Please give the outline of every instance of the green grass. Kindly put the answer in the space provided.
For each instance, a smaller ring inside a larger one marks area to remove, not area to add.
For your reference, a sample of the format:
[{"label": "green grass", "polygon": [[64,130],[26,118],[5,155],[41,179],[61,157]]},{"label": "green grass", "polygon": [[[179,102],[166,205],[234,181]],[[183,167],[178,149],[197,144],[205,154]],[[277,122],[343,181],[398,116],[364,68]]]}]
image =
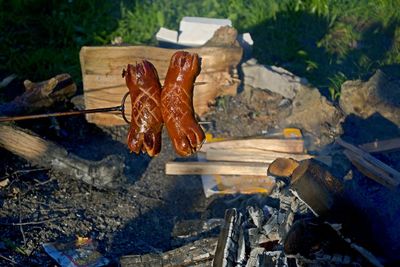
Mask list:
[{"label": "green grass", "polygon": [[57,0],[48,1],[40,0],[0,0],[0,71],[4,73],[16,73],[21,77],[36,80],[41,80],[62,72],[69,72],[76,81],[80,81],[79,50],[82,45],[98,45],[109,44],[115,37],[121,37],[125,43],[156,45],[155,34],[160,26],[177,29],[182,16],[198,16],[222,18],[230,18],[239,32],[250,32],[255,42],[253,54],[261,63],[281,66],[307,79],[333,100],[340,96],[340,86],[347,79],[366,78],[377,69],[400,64],[400,0],[362,0],[358,1],[338,0],[255,0],[251,1],[233,0],[222,1],[214,0],[197,1],[191,0],[139,0],[135,1]]}]

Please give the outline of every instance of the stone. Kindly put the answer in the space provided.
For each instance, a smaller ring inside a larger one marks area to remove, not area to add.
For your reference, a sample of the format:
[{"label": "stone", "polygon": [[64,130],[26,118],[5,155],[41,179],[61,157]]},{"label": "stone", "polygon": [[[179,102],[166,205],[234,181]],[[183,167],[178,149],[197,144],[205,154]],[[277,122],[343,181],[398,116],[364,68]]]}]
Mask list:
[{"label": "stone", "polygon": [[291,113],[281,127],[296,127],[311,133],[317,140],[312,140],[314,145],[318,146],[320,145],[324,145],[331,142],[333,138],[341,132],[340,123],[343,116],[341,112],[331,103],[315,88],[300,86],[296,96],[293,100]]},{"label": "stone", "polygon": [[181,20],[179,29],[181,33],[178,39],[178,43],[182,45],[193,46],[200,46],[205,44],[213,35],[216,30],[222,26],[232,26],[232,22],[228,19],[218,19],[198,17],[185,17]]},{"label": "stone", "polygon": [[274,66],[265,66],[257,63],[257,62],[253,57],[241,65],[244,76],[244,84],[256,88],[267,90],[278,93],[288,99],[293,99],[302,86],[308,83],[305,78],[301,78],[282,68]]},{"label": "stone", "polygon": [[219,28],[214,32],[212,37],[204,44],[205,46],[214,47],[240,47],[240,45],[237,39],[238,39],[238,34],[236,29],[232,27],[228,26],[223,26]]},{"label": "stone", "polygon": [[341,87],[340,106],[346,114],[354,114],[365,119],[376,113],[378,113],[398,126],[400,126],[400,79],[390,77],[380,70],[378,70],[368,81],[364,82],[360,80],[350,81],[345,82]]}]

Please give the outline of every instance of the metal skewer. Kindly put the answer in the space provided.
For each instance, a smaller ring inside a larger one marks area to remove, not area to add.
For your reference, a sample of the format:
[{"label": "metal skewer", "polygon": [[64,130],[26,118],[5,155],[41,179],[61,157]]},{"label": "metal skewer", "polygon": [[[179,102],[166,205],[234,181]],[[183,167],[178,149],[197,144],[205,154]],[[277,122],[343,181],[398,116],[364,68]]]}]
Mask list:
[{"label": "metal skewer", "polygon": [[88,109],[84,110],[71,111],[61,112],[42,114],[24,115],[20,116],[4,117],[0,117],[0,122],[18,121],[25,120],[44,118],[52,117],[69,116],[85,114],[96,113],[103,113],[108,112],[117,111],[121,112],[123,118],[128,124],[130,123],[127,119],[125,113],[125,101],[129,94],[129,92],[124,95],[124,96],[121,101],[121,105],[113,107],[103,108]]},{"label": "metal skewer", "polygon": [[[17,121],[35,119],[45,118],[52,117],[71,116],[84,114],[97,113],[103,113],[117,111],[121,112],[121,114],[124,120],[127,124],[130,124],[130,121],[126,118],[125,109],[125,104],[126,100],[129,95],[128,91],[123,97],[121,101],[121,105],[113,107],[101,108],[90,109],[73,111],[60,112],[41,114],[26,115],[7,117],[0,117],[0,123],[3,122]],[[200,121],[197,123],[202,124],[209,124],[212,122],[200,122]]]}]

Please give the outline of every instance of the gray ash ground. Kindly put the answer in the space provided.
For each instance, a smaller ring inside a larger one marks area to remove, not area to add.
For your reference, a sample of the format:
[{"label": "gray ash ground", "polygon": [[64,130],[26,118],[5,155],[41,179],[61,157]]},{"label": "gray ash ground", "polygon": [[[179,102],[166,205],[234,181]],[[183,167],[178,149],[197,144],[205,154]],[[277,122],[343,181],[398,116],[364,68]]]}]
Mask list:
[{"label": "gray ash ground", "polygon": [[[165,251],[181,245],[189,241],[175,240],[171,235],[174,225],[180,221],[194,219],[223,218],[225,208],[243,200],[234,198],[227,202],[230,197],[210,199],[206,199],[203,194],[200,176],[168,176],[164,174],[165,163],[177,157],[165,132],[163,138],[162,153],[153,159],[143,155],[130,154],[125,144],[127,127],[118,127],[110,129],[101,129],[85,122],[83,117],[48,119],[22,123],[19,126],[31,129],[45,138],[64,146],[68,151],[86,159],[99,160],[110,154],[120,155],[124,159],[126,180],[118,189],[99,190],[65,175],[34,166],[4,150],[0,150],[0,179],[9,178],[10,184],[0,190],[0,255],[9,259],[0,258],[0,265],[33,266],[53,266],[57,264],[43,251],[42,244],[55,241],[62,242],[73,240],[77,237],[90,237],[98,242],[99,250],[115,264],[120,256]],[[272,128],[287,113],[284,106],[278,106],[282,101],[282,97],[263,91],[255,91],[250,94],[240,94],[234,97],[226,97],[217,101],[217,105],[205,116],[205,120],[214,122],[211,130],[214,134],[228,136],[247,136],[259,134],[264,130]]]}]

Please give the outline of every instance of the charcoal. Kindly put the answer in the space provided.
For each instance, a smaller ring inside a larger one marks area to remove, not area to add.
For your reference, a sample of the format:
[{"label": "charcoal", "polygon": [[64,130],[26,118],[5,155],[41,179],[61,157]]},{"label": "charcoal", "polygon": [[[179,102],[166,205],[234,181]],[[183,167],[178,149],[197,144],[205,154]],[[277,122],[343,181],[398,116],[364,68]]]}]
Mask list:
[{"label": "charcoal", "polygon": [[226,211],[225,216],[225,223],[221,231],[218,241],[217,249],[215,255],[213,266],[218,267],[225,267],[235,266],[236,264],[238,249],[238,245],[241,223],[242,225],[242,214],[235,209],[231,209]]},{"label": "charcoal", "polygon": [[165,267],[174,266],[212,266],[212,261],[217,244],[217,238],[204,238],[176,249],[159,254],[155,254],[135,255],[125,256],[120,259],[120,267],[144,267],[161,266]]},{"label": "charcoal", "polygon": [[252,221],[257,228],[261,228],[263,224],[264,220],[264,214],[263,210],[259,208],[254,206],[249,206],[251,207],[248,207],[247,211]]}]

